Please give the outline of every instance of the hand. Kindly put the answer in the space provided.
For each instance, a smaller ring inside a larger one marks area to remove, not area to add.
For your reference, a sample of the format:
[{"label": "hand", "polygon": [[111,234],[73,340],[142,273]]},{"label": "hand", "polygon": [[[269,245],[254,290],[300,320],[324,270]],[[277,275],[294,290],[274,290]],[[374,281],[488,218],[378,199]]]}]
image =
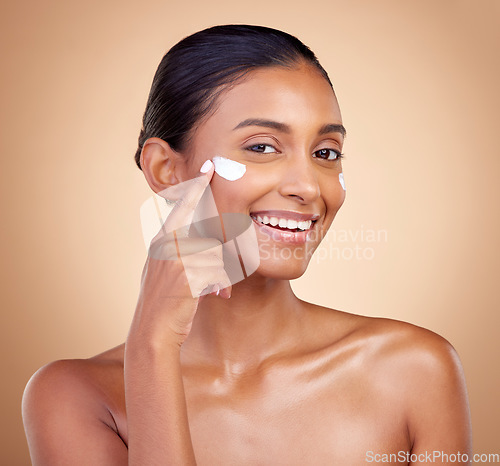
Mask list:
[{"label": "hand", "polygon": [[206,294],[215,294],[228,299],[231,293],[231,283],[223,267],[222,246],[221,242],[214,238],[189,237],[188,232],[197,206],[214,173],[213,165],[211,161],[208,172],[188,181],[171,187],[159,194],[163,197],[175,200],[176,204],[158,233],[151,242],[146,262],[142,274],[139,298],[130,333],[139,332],[143,336],[157,340],[171,342],[181,345],[189,334],[198,305],[199,297]]}]

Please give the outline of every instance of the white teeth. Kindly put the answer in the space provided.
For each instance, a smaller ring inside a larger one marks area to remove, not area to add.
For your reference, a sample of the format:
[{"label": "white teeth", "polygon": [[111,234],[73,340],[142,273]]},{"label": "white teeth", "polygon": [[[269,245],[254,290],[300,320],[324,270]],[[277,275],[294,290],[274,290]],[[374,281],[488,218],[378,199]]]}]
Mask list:
[{"label": "white teeth", "polygon": [[265,225],[278,226],[282,228],[286,228],[291,230],[298,229],[302,230],[306,230],[310,229],[313,222],[310,220],[304,221],[300,221],[289,219],[274,217],[263,216],[263,218],[259,215],[253,218],[257,220],[257,221]]},{"label": "white teeth", "polygon": [[306,230],[310,228],[312,221],[308,220],[310,221],[299,221],[298,224],[298,228],[302,230]]}]

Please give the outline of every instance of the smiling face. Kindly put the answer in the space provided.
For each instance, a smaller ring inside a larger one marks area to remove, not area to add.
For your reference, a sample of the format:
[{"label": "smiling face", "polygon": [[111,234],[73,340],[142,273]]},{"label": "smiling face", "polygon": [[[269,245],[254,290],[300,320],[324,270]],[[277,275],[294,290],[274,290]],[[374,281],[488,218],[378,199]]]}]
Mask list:
[{"label": "smiling face", "polygon": [[246,165],[245,175],[236,181],[228,181],[215,173],[211,182],[211,188],[219,213],[244,213],[253,219],[259,244],[261,263],[256,273],[268,277],[287,279],[296,278],[304,273],[311,255],[326,233],[345,198],[345,192],[339,181],[339,175],[342,171],[340,155],[342,149],[344,130],[337,101],[330,85],[320,73],[310,64],[291,69],[278,67],[259,69],[250,73],[245,79],[223,94],[216,111],[197,127],[188,150],[183,154],[185,162],[180,168],[182,178],[189,179],[197,176],[202,163],[216,156],[222,156]]}]

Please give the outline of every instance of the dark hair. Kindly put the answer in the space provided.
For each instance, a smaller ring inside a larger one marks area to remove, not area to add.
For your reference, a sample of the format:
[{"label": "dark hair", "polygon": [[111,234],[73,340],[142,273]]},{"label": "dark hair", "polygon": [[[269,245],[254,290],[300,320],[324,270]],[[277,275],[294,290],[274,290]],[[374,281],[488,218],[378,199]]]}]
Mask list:
[{"label": "dark hair", "polygon": [[217,97],[247,73],[257,68],[276,66],[293,67],[305,62],[315,66],[332,87],[330,79],[313,52],[296,37],[276,29],[251,25],[222,25],[206,29],[184,38],[169,50],[162,59],[155,74],[145,110],[135,158],[135,162],[141,170],[140,157],[143,145],[150,137],[157,137],[167,142],[174,151],[180,152],[185,149],[191,132],[199,120],[208,115],[214,107]]}]

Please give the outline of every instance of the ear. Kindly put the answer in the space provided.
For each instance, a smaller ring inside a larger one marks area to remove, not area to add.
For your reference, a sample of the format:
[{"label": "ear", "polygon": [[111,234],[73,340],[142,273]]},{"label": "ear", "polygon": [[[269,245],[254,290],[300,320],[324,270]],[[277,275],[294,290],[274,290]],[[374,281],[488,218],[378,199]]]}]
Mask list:
[{"label": "ear", "polygon": [[160,138],[152,137],[145,142],[141,152],[140,161],[141,167],[147,181],[152,190],[156,193],[160,192],[167,188],[180,182],[181,159],[181,155],[172,149],[169,144]]}]

